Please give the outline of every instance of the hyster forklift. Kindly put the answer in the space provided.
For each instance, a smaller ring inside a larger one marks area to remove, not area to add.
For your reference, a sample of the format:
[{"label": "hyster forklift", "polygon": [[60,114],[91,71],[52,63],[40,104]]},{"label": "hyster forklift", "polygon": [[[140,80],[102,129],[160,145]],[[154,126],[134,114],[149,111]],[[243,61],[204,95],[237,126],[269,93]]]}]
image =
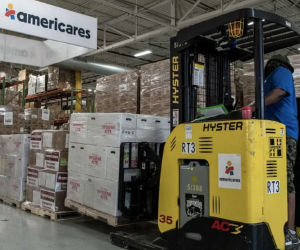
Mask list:
[{"label": "hyster forklift", "polygon": [[[125,233],[111,233],[111,239],[114,244],[125,247],[134,247],[138,249],[201,250],[209,249],[222,250],[270,250],[285,249],[284,226],[287,220],[286,132],[283,124],[264,119],[264,54],[292,46],[300,43],[300,30],[298,26],[283,18],[274,14],[254,9],[241,9],[186,28],[178,32],[177,36],[171,39],[171,133],[164,147],[161,168],[154,176],[160,175],[159,192],[158,224],[160,233],[159,238],[148,244],[144,241]],[[217,115],[204,117],[199,114],[199,107],[212,107],[222,104],[228,108],[232,103],[230,83],[230,65],[237,60],[246,61],[254,58],[255,70],[255,110],[252,119],[242,119],[241,111],[224,112]]]}]

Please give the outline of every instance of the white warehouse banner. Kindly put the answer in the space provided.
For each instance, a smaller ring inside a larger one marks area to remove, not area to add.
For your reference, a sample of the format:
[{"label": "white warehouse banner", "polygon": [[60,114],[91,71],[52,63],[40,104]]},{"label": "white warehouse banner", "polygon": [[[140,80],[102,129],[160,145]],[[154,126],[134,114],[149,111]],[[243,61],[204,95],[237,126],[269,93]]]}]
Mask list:
[{"label": "white warehouse banner", "polygon": [[0,0],[0,28],[12,31],[61,42],[79,46],[91,49],[97,49],[97,19],[95,18],[73,12],[37,1],[29,0]]}]

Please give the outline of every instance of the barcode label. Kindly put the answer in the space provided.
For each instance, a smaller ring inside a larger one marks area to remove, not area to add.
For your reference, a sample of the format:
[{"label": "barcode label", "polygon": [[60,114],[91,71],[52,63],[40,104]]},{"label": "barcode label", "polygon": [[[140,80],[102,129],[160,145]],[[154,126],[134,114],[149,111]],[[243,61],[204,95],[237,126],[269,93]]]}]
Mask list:
[{"label": "barcode label", "polygon": [[174,109],[173,112],[173,127],[175,127],[179,125],[179,109]]},{"label": "barcode label", "polygon": [[49,121],[50,113],[48,109],[44,109],[43,111],[42,109],[42,120]]},{"label": "barcode label", "polygon": [[4,119],[4,125],[13,125],[13,112],[5,112]]}]

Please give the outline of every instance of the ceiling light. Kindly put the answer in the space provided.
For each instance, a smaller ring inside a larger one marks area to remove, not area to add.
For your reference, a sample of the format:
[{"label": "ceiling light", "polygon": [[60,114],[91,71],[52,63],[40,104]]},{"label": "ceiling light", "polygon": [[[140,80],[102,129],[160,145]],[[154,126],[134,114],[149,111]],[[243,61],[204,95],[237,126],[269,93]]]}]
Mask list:
[{"label": "ceiling light", "polygon": [[265,22],[265,19],[262,19],[263,22]]},{"label": "ceiling light", "polygon": [[249,26],[254,24],[254,22],[249,22],[248,24]]},{"label": "ceiling light", "polygon": [[91,90],[93,89],[88,89],[89,92],[93,91]]},{"label": "ceiling light", "polygon": [[300,51],[300,48],[298,48],[298,51]]},{"label": "ceiling light", "polygon": [[147,50],[142,52],[141,52],[134,55],[134,57],[139,57],[145,55],[150,54],[153,52],[151,50]]}]

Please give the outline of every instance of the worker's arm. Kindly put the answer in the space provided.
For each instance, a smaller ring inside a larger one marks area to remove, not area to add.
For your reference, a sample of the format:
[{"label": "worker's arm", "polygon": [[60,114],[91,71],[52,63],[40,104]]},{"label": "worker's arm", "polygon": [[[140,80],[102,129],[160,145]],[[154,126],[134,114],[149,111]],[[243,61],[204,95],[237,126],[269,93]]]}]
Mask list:
[{"label": "worker's arm", "polygon": [[276,103],[285,97],[289,95],[287,92],[281,89],[273,89],[265,98],[265,106],[268,106]]}]

